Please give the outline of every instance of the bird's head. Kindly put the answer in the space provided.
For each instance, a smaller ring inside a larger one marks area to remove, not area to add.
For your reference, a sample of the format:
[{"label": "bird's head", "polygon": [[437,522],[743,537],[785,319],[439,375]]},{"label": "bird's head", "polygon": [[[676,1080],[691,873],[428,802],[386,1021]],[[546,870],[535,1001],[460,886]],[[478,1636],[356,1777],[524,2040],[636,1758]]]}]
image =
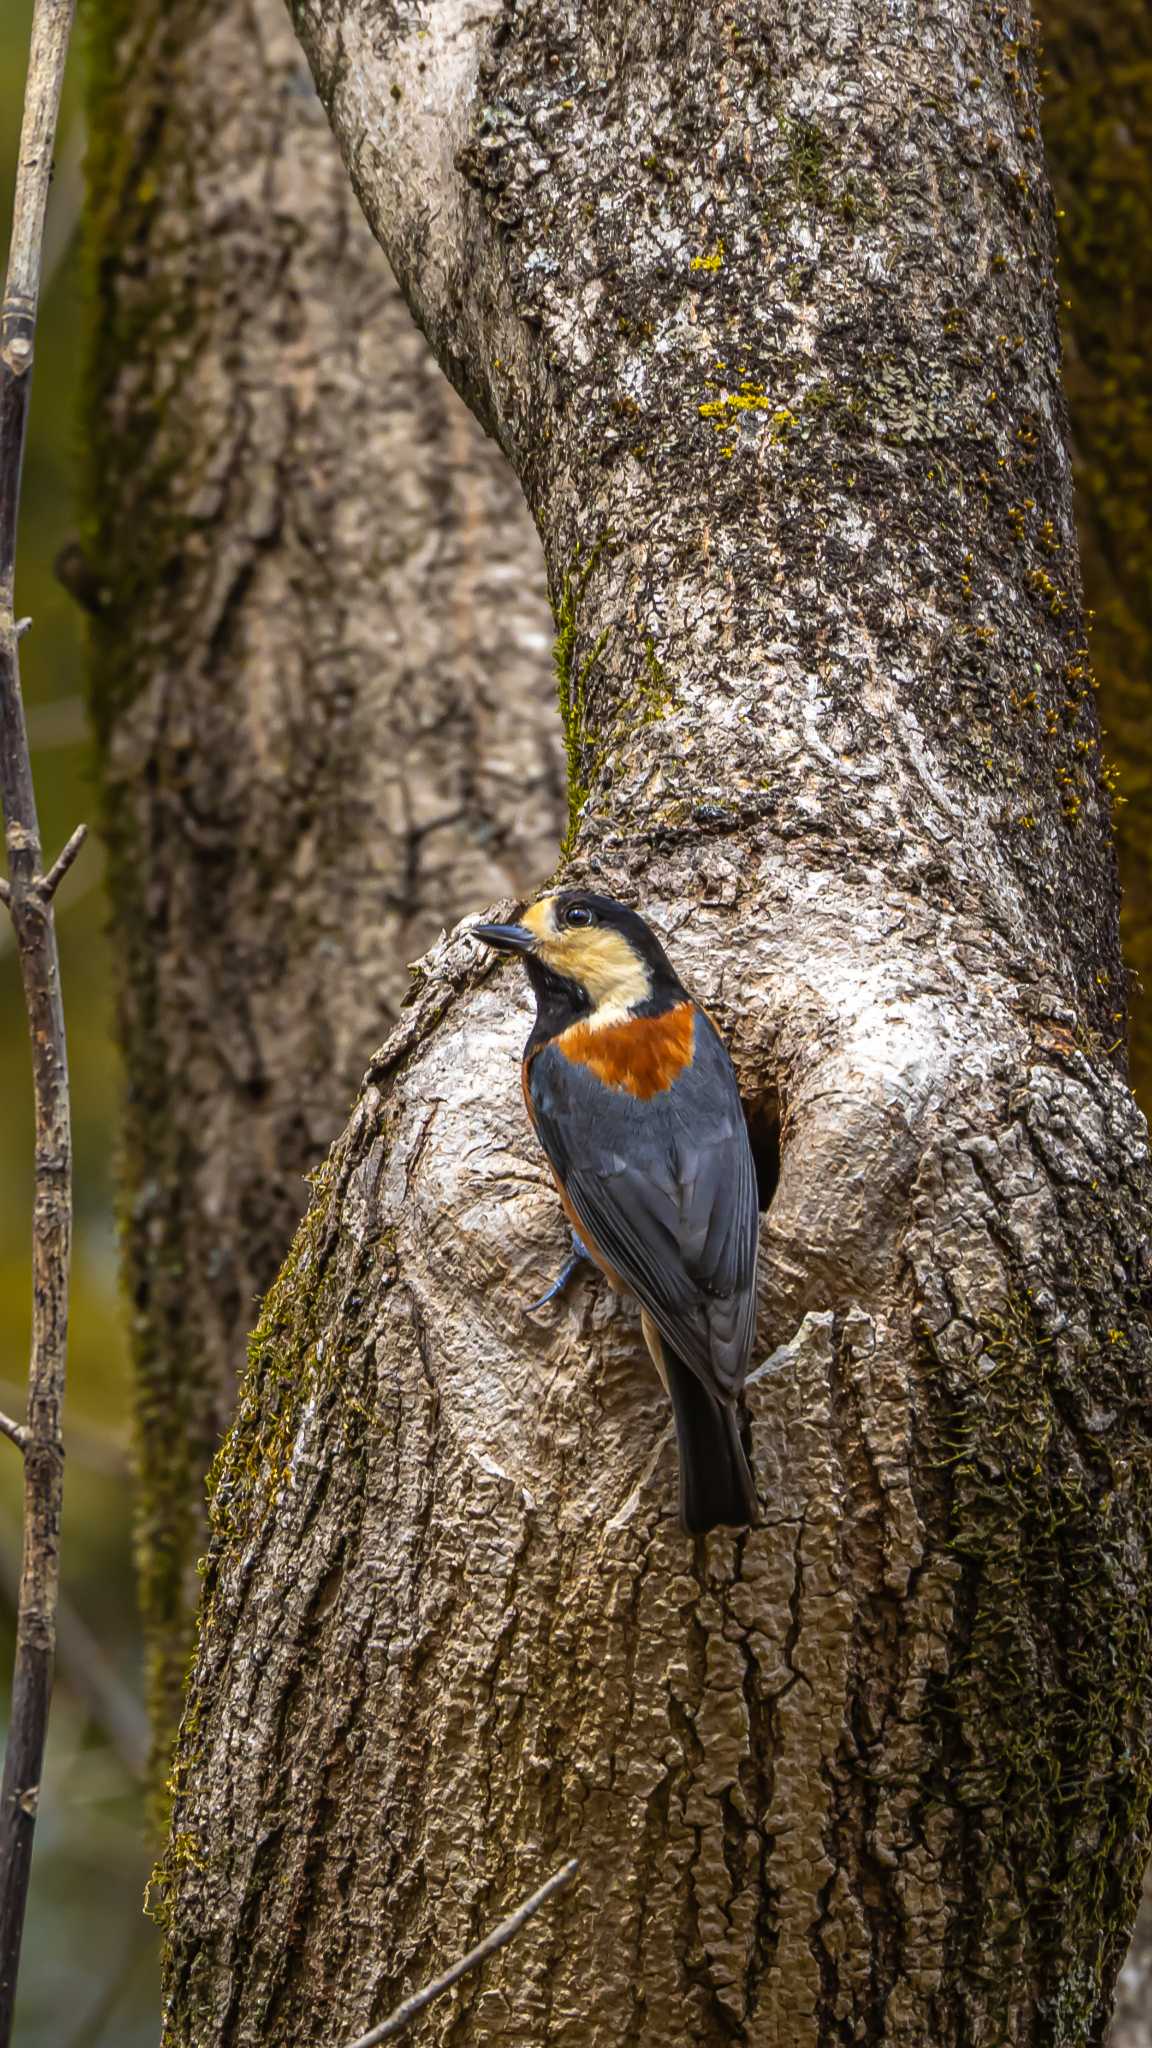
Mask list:
[{"label": "bird's head", "polygon": [[684,992],[658,940],[639,914],[609,897],[583,890],[562,890],[544,896],[526,910],[518,924],[477,924],[472,934],[490,947],[521,955],[540,1003],[564,1002],[572,1011],[606,1023],[638,1014],[653,1014],[684,997]]}]

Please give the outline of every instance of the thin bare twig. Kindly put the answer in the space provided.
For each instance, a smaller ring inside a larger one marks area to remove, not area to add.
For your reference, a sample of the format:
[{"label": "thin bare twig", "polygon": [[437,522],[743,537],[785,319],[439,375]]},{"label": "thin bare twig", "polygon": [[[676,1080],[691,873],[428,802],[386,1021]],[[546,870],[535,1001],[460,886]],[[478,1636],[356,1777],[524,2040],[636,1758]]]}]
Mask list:
[{"label": "thin bare twig", "polygon": [[578,1859],[571,1859],[478,1945],[442,1975],[402,2003],[389,2018],[350,2044],[347,2048],[372,2048],[401,2034],[428,2005],[466,1974],[475,1969],[509,1942],[548,1901],[571,1882],[579,1866]]},{"label": "thin bare twig", "polygon": [[40,284],[44,224],[62,81],[75,0],[35,0],[8,269],[0,312],[0,787],[8,865],[7,902],[17,946],[31,1043],[35,1113],[32,1334],[24,1464],[24,1527],[12,1691],[0,1802],[0,2048],[9,2048],[54,1664],[63,1455],[61,1432],[71,1234],[71,1140],[65,1036],[51,896],[42,871],[42,850],[19,676],[19,632],[13,609],[16,535]]},{"label": "thin bare twig", "polygon": [[0,1410],[0,1433],[7,1437],[21,1450],[25,1449],[28,1439],[28,1433],[25,1426],[17,1422]]},{"label": "thin bare twig", "polygon": [[84,844],[87,836],[87,827],[82,824],[76,828],[39,885],[42,896],[47,900],[54,896],[61,882],[73,864]]}]

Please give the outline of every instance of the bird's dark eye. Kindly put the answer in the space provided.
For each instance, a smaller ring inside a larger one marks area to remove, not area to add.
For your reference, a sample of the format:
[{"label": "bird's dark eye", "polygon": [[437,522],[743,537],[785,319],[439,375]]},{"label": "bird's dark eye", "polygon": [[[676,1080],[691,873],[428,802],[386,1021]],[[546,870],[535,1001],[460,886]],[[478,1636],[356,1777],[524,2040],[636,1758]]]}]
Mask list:
[{"label": "bird's dark eye", "polygon": [[566,907],[562,914],[562,921],[566,927],[584,927],[595,923],[595,914],[589,906],[577,903]]}]

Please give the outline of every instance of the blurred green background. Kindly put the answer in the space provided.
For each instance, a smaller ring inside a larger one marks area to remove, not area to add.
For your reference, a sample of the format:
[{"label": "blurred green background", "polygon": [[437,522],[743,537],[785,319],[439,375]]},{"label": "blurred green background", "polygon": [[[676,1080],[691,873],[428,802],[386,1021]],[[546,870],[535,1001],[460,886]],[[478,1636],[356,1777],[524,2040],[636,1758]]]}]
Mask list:
[{"label": "blurred green background", "polygon": [[[98,841],[95,835],[61,890],[59,929],[73,1093],[76,1164],[76,1243],[66,1419],[67,1464],[62,1564],[65,1621],[35,1857],[15,2035],[21,2048],[150,2048],[159,2038],[158,1933],[142,1912],[150,1854],[148,1807],[133,1762],[143,1738],[141,1652],[132,1581],[127,1349],[117,1279],[114,1227],[114,1150],[119,1079],[113,1038],[114,984]],[[35,622],[22,644],[22,667],[45,847],[54,853],[78,820],[97,823],[97,799],[82,705],[83,617],[53,576],[55,555],[77,532],[79,401],[84,342],[79,227],[82,188],[81,47],[74,43],[46,241],[47,280],[39,329],[17,567],[17,611]],[[10,929],[0,929],[0,1405],[21,1414],[28,1342],[32,1110],[23,1009]],[[6,254],[32,0],[5,0],[0,7],[0,240]],[[20,1460],[0,1441],[0,1659],[6,1692],[12,1652],[12,1581],[19,1555]]]}]

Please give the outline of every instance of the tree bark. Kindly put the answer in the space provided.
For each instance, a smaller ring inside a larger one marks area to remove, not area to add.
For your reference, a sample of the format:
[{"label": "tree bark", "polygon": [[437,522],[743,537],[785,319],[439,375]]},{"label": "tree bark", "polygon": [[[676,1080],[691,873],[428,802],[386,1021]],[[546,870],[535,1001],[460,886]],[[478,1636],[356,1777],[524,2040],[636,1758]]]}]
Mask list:
[{"label": "tree bark", "polygon": [[296,22],[365,209],[442,361],[511,457],[542,532],[555,612],[572,804],[569,872],[645,907],[731,1042],[764,1177],[763,1314],[748,1413],[764,1526],[692,1544],[677,1529],[672,1431],[631,1310],[586,1278],[545,1325],[520,1312],[561,1254],[565,1226],[518,1102],[526,992],[459,933],[435,948],[336,1148],[256,1332],[236,1423],[213,1475],[213,1536],[159,1902],[168,1919],[166,2042],[206,2048],[349,2038],[448,1960],[571,1850],[578,1881],[488,1972],[428,2015],[435,2042],[717,2045],[1100,2043],[1148,1852],[1150,1527],[1147,1134],[1126,1085],[1112,836],[1081,612],[1058,352],[1052,211],[1038,148],[1033,28],[1024,10],[832,0],[825,8],[521,4],[495,19],[466,0],[395,11],[357,0],[296,0]]},{"label": "tree bark", "polygon": [[134,1315],[141,1478],[140,1552],[158,1754],[166,1758],[186,1672],[204,1526],[203,1477],[228,1419],[255,1303],[274,1277],[306,1201],[305,1178],[344,1121],[370,1053],[399,1010],[411,961],[470,900],[535,884],[555,859],[563,792],[540,550],[515,480],[436,370],[355,204],[299,48],[277,0],[135,5],[102,0],[94,28],[90,231],[96,298],[88,409],[94,530],[85,582],[95,608],[92,697],[99,740],[115,929],[123,963],[120,1024],[128,1082],[123,1208],[127,1277]]}]

